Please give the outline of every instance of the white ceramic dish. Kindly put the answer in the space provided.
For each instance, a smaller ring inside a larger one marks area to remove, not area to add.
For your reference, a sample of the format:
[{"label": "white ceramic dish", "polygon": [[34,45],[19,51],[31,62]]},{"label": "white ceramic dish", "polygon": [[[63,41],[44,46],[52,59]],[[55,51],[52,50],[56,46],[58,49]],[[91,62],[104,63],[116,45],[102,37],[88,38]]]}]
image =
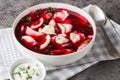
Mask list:
[{"label": "white ceramic dish", "polygon": [[[20,48],[19,49],[22,51],[24,51],[27,53],[25,54],[31,55],[31,56],[40,60],[44,62],[45,63],[52,65],[63,65],[72,63],[80,59],[86,55],[89,51],[93,45],[95,40],[96,32],[96,28],[95,23],[91,17],[88,15],[90,14],[88,14],[81,9],[77,7],[71,5],[60,3],[43,3],[45,4],[40,4],[27,9],[20,14],[18,16],[15,20],[13,24],[13,32],[12,30],[13,37],[16,43],[16,46]],[[82,15],[83,16],[89,21],[93,28],[94,33],[93,38],[89,44],[80,51],[65,55],[57,55],[59,56],[55,55],[56,56],[49,55],[39,54],[30,50],[26,48],[18,42],[18,41],[15,36],[15,29],[17,24],[20,20],[20,19],[29,13],[30,11],[35,10],[42,8],[48,8],[48,7],[63,8],[74,11]]]},{"label": "white ceramic dish", "polygon": [[[32,63],[37,64],[38,64],[40,69],[40,74],[41,78],[38,80],[44,80],[44,79],[46,75],[46,70],[43,64],[39,61],[35,59],[24,58],[19,60],[18,60],[13,63],[10,68],[9,72],[10,80],[15,80],[13,74],[14,76],[14,71],[16,68],[17,67],[22,64],[27,63],[29,63],[34,64]],[[21,79],[20,78],[20,80],[21,80]]]}]

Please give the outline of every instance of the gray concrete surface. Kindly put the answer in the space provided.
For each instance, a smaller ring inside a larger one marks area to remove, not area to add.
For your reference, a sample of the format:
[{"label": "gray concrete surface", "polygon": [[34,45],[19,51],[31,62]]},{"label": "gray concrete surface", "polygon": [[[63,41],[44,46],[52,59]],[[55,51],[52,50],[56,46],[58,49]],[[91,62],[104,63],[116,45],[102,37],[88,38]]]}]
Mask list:
[{"label": "gray concrete surface", "polygon": [[[53,2],[61,2],[74,5],[81,8],[87,6],[89,4],[95,4],[102,8],[107,15],[108,17],[112,19],[118,23],[120,23],[120,0],[0,0],[0,22],[0,29],[10,27],[17,15],[25,9],[29,7],[40,3]],[[69,79],[67,80],[120,80],[120,60],[115,60],[113,61],[108,61],[100,62],[93,66],[76,75]],[[5,26],[3,27],[1,27],[1,26]]]}]

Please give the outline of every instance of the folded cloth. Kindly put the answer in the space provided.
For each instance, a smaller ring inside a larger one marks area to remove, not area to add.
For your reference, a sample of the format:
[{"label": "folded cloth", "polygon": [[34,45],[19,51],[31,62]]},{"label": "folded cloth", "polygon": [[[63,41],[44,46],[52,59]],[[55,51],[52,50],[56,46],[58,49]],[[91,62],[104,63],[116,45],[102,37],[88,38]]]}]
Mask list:
[{"label": "folded cloth", "polygon": [[[94,45],[87,55],[81,59],[71,64],[66,65],[62,66],[54,66],[46,65],[45,63],[45,66],[47,71],[47,75],[45,79],[46,80],[65,80],[71,77],[79,72],[80,72],[94,64],[100,61],[106,60],[110,60],[119,59],[114,57],[113,57],[109,55],[108,50],[106,47],[106,43],[105,42],[104,37],[106,37],[103,33],[102,29],[99,27],[97,27],[97,32],[96,39]],[[23,51],[19,51],[17,47],[16,47],[12,37],[11,30],[11,28],[6,28],[8,29],[1,29],[0,32],[0,78],[2,75],[3,79],[8,79],[9,77],[7,73],[8,70],[11,64],[15,61],[24,57],[27,57],[24,54],[26,53]],[[120,30],[120,29],[118,30],[117,28],[120,28],[120,25],[119,25],[113,21],[110,20],[105,26],[105,28],[107,35],[110,39],[113,45],[118,51],[120,54],[120,51],[117,49],[120,49],[120,44],[119,40],[120,41],[118,37],[120,37],[120,35],[118,31]],[[88,12],[90,5],[86,7],[82,10],[86,10],[84,11]],[[106,28],[109,28],[109,31],[107,31],[108,29]],[[113,24],[115,26],[112,26]],[[115,37],[110,37],[113,36]],[[112,25],[111,24],[112,22]],[[117,36],[114,36],[115,35]]]}]

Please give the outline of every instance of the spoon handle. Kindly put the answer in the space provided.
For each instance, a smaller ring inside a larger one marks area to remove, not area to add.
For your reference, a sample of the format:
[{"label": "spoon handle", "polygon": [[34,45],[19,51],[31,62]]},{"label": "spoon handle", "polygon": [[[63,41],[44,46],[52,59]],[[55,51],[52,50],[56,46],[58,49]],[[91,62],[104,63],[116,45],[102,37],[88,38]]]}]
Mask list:
[{"label": "spoon handle", "polygon": [[[104,28],[103,27],[105,26],[101,26],[104,36],[105,43],[109,54],[113,57],[118,58],[120,57],[120,55],[116,49],[113,45],[109,38],[108,37]],[[107,19],[107,21],[108,21],[108,20]]]}]

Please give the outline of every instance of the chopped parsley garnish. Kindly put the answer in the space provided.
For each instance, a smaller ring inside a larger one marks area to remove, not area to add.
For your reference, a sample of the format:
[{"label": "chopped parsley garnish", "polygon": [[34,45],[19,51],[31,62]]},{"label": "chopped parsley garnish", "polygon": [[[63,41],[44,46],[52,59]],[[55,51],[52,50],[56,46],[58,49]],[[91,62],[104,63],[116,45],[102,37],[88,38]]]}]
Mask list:
[{"label": "chopped parsley garnish", "polygon": [[47,10],[49,12],[55,13],[56,11],[56,9],[54,8],[49,7]]},{"label": "chopped parsley garnish", "polygon": [[[32,77],[35,76],[40,76],[39,67],[38,63],[37,65],[36,63],[33,67],[33,65],[29,65],[25,66],[21,65],[17,67],[17,71],[16,71],[12,74],[16,75],[20,75],[18,76],[21,77],[21,80],[24,74],[25,76],[24,75],[25,79],[26,80],[32,80]],[[31,71],[32,71],[32,72],[31,73]]]},{"label": "chopped parsley garnish", "polygon": [[20,72],[17,72],[13,74],[18,75],[21,77],[22,77],[22,76]]},{"label": "chopped parsley garnish", "polygon": [[32,17],[31,16],[27,16],[26,19],[29,23],[30,22],[32,21]]},{"label": "chopped parsley garnish", "polygon": [[20,67],[18,68],[22,71],[25,71],[25,67]]},{"label": "chopped parsley garnish", "polygon": [[28,66],[27,69],[30,69],[30,66]]},{"label": "chopped parsley garnish", "polygon": [[32,77],[29,73],[28,75],[27,73],[26,80],[32,79]]},{"label": "chopped parsley garnish", "polygon": [[47,17],[51,16],[50,13],[47,13],[46,15]]},{"label": "chopped parsley garnish", "polygon": [[36,76],[39,76],[40,75],[37,71],[36,74]]},{"label": "chopped parsley garnish", "polygon": [[39,66],[37,63],[36,66]]}]

